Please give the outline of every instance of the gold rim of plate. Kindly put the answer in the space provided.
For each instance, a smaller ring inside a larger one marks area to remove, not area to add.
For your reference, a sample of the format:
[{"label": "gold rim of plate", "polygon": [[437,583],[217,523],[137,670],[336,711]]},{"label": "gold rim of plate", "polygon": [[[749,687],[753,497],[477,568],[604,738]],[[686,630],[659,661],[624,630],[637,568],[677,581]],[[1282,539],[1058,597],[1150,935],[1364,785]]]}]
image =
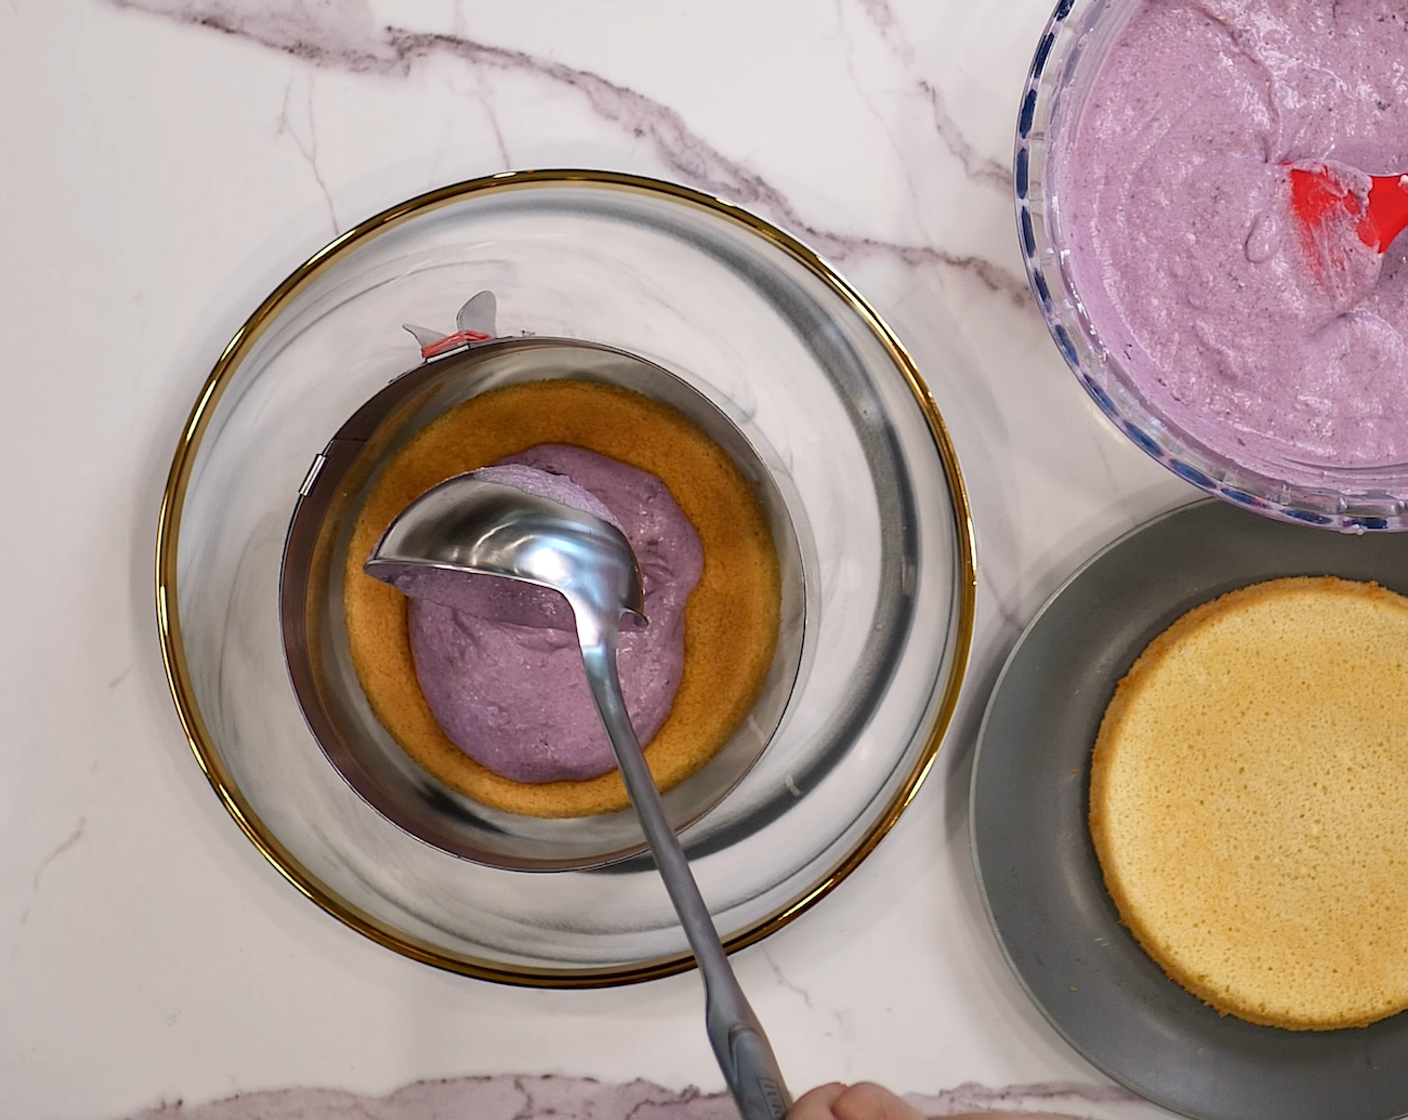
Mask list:
[{"label": "gold rim of plate", "polygon": [[902,375],[926,419],[942,465],[952,506],[958,556],[957,631],[950,671],[925,746],[897,793],[858,843],[808,889],[724,941],[729,953],[752,944],[790,923],[835,889],[872,851],[898,820],[929,774],[955,709],[970,651],[975,618],[976,558],[971,509],[952,442],[932,395],[906,350],[881,318],[846,280],[801,242],[738,206],[688,187],[636,175],[603,171],[551,169],[500,173],[439,188],[386,209],[333,240],[291,273],[258,307],[227,344],[199,392],[179,439],[160,507],[155,555],[156,613],[166,678],[188,743],[221,802],[254,846],[299,892],[358,933],[411,959],[482,980],[538,988],[597,988],[651,980],[686,971],[696,964],[688,953],[606,968],[549,968],[513,967],[448,952],[400,931],[342,899],[299,862],[260,819],[232,779],[197,706],[186,663],[177,608],[176,562],[183,504],[196,453],[223,392],[259,337],[293,297],[331,266],[370,239],[402,223],[471,195],[519,190],[543,184],[574,184],[655,194],[718,215],[753,232],[803,265],[849,305],[877,337]]}]

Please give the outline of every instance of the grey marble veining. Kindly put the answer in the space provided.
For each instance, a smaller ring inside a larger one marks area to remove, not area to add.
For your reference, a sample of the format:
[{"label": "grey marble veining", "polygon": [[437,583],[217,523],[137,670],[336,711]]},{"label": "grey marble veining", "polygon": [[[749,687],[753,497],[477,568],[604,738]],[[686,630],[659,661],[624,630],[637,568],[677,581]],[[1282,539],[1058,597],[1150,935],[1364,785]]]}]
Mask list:
[{"label": "grey marble veining", "polygon": [[[377,23],[368,0],[344,0],[312,6],[283,0],[103,0],[120,9],[132,9],[245,39],[317,67],[403,78],[428,60],[446,56],[478,74],[517,73],[576,92],[602,122],[650,145],[671,174],[706,191],[756,210],[804,238],[837,263],[872,254],[891,256],[910,266],[934,264],[970,273],[991,290],[1024,307],[1032,307],[1027,282],[1006,265],[979,255],[954,253],[932,244],[897,242],[820,226],[808,220],[778,187],[696,131],[680,111],[595,72],[561,63],[547,56],[486,43],[467,36]],[[995,160],[981,156],[946,110],[942,92],[932,80],[906,75],[913,94],[929,108],[935,134],[958,161],[984,205],[1010,206],[1011,171]],[[913,50],[904,42],[903,29],[886,0],[859,0],[858,7],[875,25],[900,67],[914,70]],[[315,137],[302,138],[288,126],[287,115],[282,122],[309,163],[325,196],[328,192],[317,168]]]},{"label": "grey marble veining", "polygon": [[[723,1093],[702,1093],[693,1088],[675,1092],[642,1080],[611,1085],[589,1079],[503,1075],[416,1083],[379,1098],[326,1089],[289,1089],[245,1094],[205,1104],[169,1103],[131,1115],[124,1120],[437,1120],[463,1117],[485,1120],[736,1120],[734,1103]],[[1048,1084],[991,1088],[969,1083],[933,1096],[911,1095],[909,1101],[929,1118],[1007,1111],[1025,1115],[1070,1117],[1074,1120],[1102,1120],[1107,1117],[1141,1120],[1156,1114],[1125,1091],[1065,1084]]]}]

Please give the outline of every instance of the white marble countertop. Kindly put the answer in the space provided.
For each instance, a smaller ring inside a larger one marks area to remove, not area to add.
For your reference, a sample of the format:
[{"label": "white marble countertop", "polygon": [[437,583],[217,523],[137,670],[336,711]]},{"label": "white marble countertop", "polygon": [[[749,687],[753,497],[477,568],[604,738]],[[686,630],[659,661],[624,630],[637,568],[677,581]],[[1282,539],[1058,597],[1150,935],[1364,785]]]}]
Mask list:
[{"label": "white marble countertop", "polygon": [[696,975],[600,992],[552,992],[496,986],[433,970],[376,947],[301,898],[241,835],[194,765],[165,686],[154,623],[152,561],[158,501],[178,435],[197,391],[231,333],[286,274],[334,235],[390,204],[436,186],[509,168],[595,166],[675,180],[731,199],[811,243],[863,292],[911,349],[952,432],[975,510],[980,565],[979,622],[963,701],[936,769],[903,820],[861,869],[808,915],[734,959],[795,1089],[834,1079],[874,1079],[923,1098],[931,1113],[1004,1105],[1116,1120],[1165,1115],[1115,1088],[1048,1027],[1009,972],[982,912],[967,842],[967,781],[978,718],[1001,661],[1038,605],[1089,553],[1151,515],[1197,496],[1104,423],[1063,364],[1028,296],[1011,217],[1010,150],[1019,91],[1050,0],[779,0],[688,8],[629,0],[495,4],[448,0],[10,0],[0,5],[0,152],[5,153],[0,264],[7,346],[0,410],[5,419],[4,669],[0,685],[0,1116],[41,1120],[117,1120],[155,1110],[205,1120],[279,1116],[431,1118],[457,1101],[473,1115],[724,1116],[719,1077],[706,1043]]}]

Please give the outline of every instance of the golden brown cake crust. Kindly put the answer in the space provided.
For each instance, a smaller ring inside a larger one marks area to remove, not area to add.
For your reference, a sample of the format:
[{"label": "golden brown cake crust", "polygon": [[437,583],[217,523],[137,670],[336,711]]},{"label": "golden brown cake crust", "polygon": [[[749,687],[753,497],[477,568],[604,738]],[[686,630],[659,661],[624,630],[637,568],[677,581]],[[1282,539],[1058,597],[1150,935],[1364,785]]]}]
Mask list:
[{"label": "golden brown cake crust", "polygon": [[428,426],[394,456],[376,481],[354,528],[345,571],[344,604],[352,658],[363,689],[378,717],[411,757],[445,784],[478,801],[503,810],[542,817],[572,817],[617,810],[629,803],[617,771],[589,780],[528,784],[495,775],[455,747],[437,725],[416,681],[407,630],[406,600],[398,591],[362,573],[361,564],[392,519],[414,499],[439,482],[543,443],[572,443],[652,473],[664,482],[702,539],[705,570],[687,603],[684,671],[671,713],[644,753],[659,786],[666,790],[699,769],[729,737],[753,706],[772,661],[780,620],[780,576],[773,540],[758,500],[726,454],[694,424],[672,409],[630,391],[587,381],[547,380],[495,389],[467,401]]},{"label": "golden brown cake crust", "polygon": [[1304,1031],[1362,1026],[1408,1008],[1408,720],[1408,600],[1376,585],[1325,577],[1281,579],[1240,589],[1186,613],[1148,646],[1118,687],[1102,721],[1092,761],[1089,826],[1108,890],[1138,942],[1171,978],[1219,1011],[1259,1024]]}]

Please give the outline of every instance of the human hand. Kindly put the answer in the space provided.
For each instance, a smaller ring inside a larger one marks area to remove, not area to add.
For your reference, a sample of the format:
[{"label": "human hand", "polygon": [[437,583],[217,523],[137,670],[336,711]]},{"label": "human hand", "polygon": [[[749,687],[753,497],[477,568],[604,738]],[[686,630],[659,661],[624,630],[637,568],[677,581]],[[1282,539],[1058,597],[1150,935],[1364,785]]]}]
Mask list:
[{"label": "human hand", "polygon": [[[924,1120],[923,1115],[906,1102],[888,1090],[876,1084],[863,1082],[848,1087],[838,1082],[817,1087],[799,1098],[788,1113],[787,1120]],[[1062,1117],[1047,1113],[994,1113],[984,1112],[949,1116],[945,1120],[1075,1120],[1070,1117]]]},{"label": "human hand", "polygon": [[921,1113],[890,1091],[876,1084],[863,1082],[848,1086],[838,1082],[820,1086],[806,1093],[796,1101],[787,1116],[787,1120],[924,1120]]}]

